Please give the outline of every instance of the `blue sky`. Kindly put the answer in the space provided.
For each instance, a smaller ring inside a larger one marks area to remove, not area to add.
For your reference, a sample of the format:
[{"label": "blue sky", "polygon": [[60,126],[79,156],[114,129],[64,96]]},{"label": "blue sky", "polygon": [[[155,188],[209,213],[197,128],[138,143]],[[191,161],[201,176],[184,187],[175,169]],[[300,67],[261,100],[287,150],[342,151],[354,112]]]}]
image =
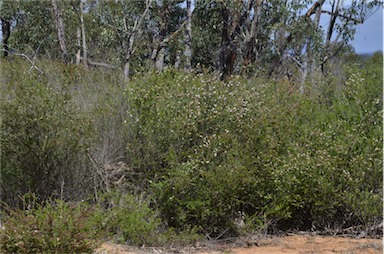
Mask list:
[{"label": "blue sky", "polygon": [[372,53],[378,50],[383,50],[383,9],[381,8],[373,15],[363,24],[357,26],[355,37],[351,44],[355,49],[356,53]]}]

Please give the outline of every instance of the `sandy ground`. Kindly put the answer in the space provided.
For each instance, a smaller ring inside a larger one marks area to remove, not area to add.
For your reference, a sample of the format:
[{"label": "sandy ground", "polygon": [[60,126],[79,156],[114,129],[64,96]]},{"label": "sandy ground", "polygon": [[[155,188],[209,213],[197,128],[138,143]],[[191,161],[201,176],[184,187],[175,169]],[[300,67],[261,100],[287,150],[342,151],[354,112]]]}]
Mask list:
[{"label": "sandy ground", "polygon": [[[256,246],[242,247],[236,247],[232,245],[228,245],[217,243],[204,243],[204,247],[199,245],[181,248],[169,248],[165,249],[159,248],[136,248],[134,247],[109,243],[104,243],[95,254],[165,254],[169,253],[176,254],[176,253],[183,254],[191,253],[198,254],[282,254],[333,254],[337,253],[346,254],[383,254],[383,241],[380,239],[360,239],[345,237],[312,236],[308,235],[293,235],[290,236],[266,238],[255,242]],[[243,246],[247,245],[244,241]]]}]

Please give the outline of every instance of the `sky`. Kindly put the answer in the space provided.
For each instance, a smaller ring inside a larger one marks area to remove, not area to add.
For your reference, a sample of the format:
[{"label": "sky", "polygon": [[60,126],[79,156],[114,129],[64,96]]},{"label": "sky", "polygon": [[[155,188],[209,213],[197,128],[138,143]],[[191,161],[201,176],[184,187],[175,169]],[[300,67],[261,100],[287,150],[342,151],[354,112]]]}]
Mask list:
[{"label": "sky", "polygon": [[372,53],[378,50],[383,50],[383,10],[381,7],[376,13],[367,19],[365,23],[361,25],[358,25],[356,31],[354,40],[351,43],[355,49],[356,53]]}]

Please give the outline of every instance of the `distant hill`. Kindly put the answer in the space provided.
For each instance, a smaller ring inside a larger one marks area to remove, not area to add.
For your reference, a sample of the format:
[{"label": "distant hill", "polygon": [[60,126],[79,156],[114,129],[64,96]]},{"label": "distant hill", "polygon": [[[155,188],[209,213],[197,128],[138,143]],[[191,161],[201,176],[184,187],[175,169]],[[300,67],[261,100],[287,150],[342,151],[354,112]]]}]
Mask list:
[{"label": "distant hill", "polygon": [[382,52],[381,53],[383,52],[380,50],[377,51],[368,53],[360,53],[356,54],[360,57],[361,57],[361,59],[365,61],[365,60],[369,59],[372,55],[378,52]]},{"label": "distant hill", "polygon": [[359,56],[363,59],[361,60],[366,60],[370,58],[373,54],[374,53],[361,53],[357,55]]}]

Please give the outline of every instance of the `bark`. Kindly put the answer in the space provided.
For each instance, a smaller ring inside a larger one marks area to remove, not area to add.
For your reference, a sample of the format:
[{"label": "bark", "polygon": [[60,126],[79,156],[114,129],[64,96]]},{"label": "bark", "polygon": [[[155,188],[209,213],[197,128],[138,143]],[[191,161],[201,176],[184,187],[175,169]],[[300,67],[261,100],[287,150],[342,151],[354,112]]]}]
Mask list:
[{"label": "bark", "polygon": [[126,52],[124,68],[123,74],[124,72],[124,77],[125,81],[127,81],[129,80],[130,72],[130,62],[133,49],[134,39],[135,39],[134,34],[131,34],[128,44],[128,48]]},{"label": "bark", "polygon": [[180,67],[181,60],[180,53],[182,53],[178,51],[176,54],[174,66],[174,68],[179,69]]},{"label": "bark", "polygon": [[309,53],[310,49],[309,48],[310,44],[308,41],[307,46],[307,47],[304,54],[302,63],[301,68],[301,74],[300,85],[300,89],[299,87],[300,94],[304,94],[305,90],[305,86],[309,71],[309,59],[310,61]]},{"label": "bark", "polygon": [[247,10],[247,18],[251,15],[251,11],[253,7],[253,19],[250,26],[248,30],[246,30],[244,41],[243,43],[245,47],[245,51],[242,60],[242,69],[244,75],[248,70],[248,66],[252,61],[253,56],[252,56],[255,46],[255,39],[258,32],[258,28],[257,23],[259,19],[260,11],[261,6],[263,2],[263,0],[258,0],[254,1],[250,1]]},{"label": "bark", "polygon": [[86,40],[85,27],[84,21],[83,4],[83,0],[80,0],[80,23],[81,27],[82,41],[83,55],[82,57],[84,66],[87,67],[88,67],[88,56],[87,58],[88,53]]},{"label": "bark", "polygon": [[57,31],[58,40],[59,40],[60,47],[62,54],[62,56],[64,63],[68,63],[68,53],[66,45],[65,36],[65,30],[63,20],[61,14],[61,10],[57,4],[56,0],[51,0],[51,2],[55,18],[55,23]]},{"label": "bark", "polygon": [[[153,63],[156,68],[161,65],[164,63],[160,63],[160,61],[164,61],[165,52],[164,48],[168,42],[172,40],[176,37],[178,36],[178,35],[182,30],[186,24],[188,22],[184,21],[177,30],[170,34],[166,37],[159,43],[157,45],[153,50],[151,55],[151,59]],[[159,65],[156,65],[158,61],[159,61]],[[157,69],[160,71],[162,70]]]},{"label": "bark", "polygon": [[155,66],[157,70],[157,71],[161,72],[163,69],[164,64],[165,50],[163,46],[158,53],[157,56]]},{"label": "bark", "polygon": [[230,74],[228,70],[230,63],[228,60],[227,54],[228,50],[229,42],[229,30],[228,26],[229,20],[229,11],[226,6],[222,6],[221,12],[223,24],[222,31],[222,40],[221,44],[220,61],[220,66],[222,74],[221,76],[221,80],[225,80]]},{"label": "bark", "polygon": [[340,6],[340,0],[337,0],[336,6],[335,7],[335,2],[332,3],[332,10],[330,15],[330,19],[327,31],[326,38],[325,47],[323,51],[322,58],[321,66],[321,70],[324,71],[324,66],[327,61],[331,43],[331,39],[333,34],[336,22],[337,17],[338,17]]},{"label": "bark", "polygon": [[77,30],[77,46],[76,61],[76,65],[80,64],[81,56],[81,30],[79,27]]},{"label": "bark", "polygon": [[126,58],[126,62],[124,66],[124,78],[127,82],[129,80],[130,70],[130,58]]},{"label": "bark", "polygon": [[[307,35],[307,40],[306,47],[302,62],[301,70],[300,91],[301,94],[304,94],[305,90],[305,84],[309,75],[309,73],[313,73],[319,70],[318,66],[319,67],[318,57],[314,57],[311,47],[312,40],[309,35],[308,37]],[[309,20],[311,15],[316,14],[314,21],[315,26],[318,27],[320,24],[320,19],[321,15],[322,7],[325,1],[326,0],[321,0],[316,2],[315,2],[313,6],[309,9],[305,15],[305,17],[307,21]],[[311,82],[314,87],[317,83],[315,82]]]},{"label": "bark", "polygon": [[185,59],[185,69],[186,71],[190,71],[191,69],[192,49],[192,31],[191,26],[192,20],[191,1],[192,0],[186,0],[187,16],[186,22],[185,37],[185,49],[184,53]]},{"label": "bark", "polygon": [[[156,45],[152,53],[152,54],[151,58],[153,63],[153,67],[157,69],[160,73],[163,69],[165,53],[164,46],[165,48],[165,42],[167,35],[167,28],[169,17],[169,3],[167,3],[167,5],[162,7],[164,8],[163,9],[161,13],[160,30],[159,35],[155,40],[155,45]],[[162,4],[166,4],[165,2]]]},{"label": "bark", "polygon": [[323,5],[325,1],[326,0],[318,0],[320,1],[316,1],[308,11],[306,12],[305,17],[307,19],[309,19],[311,15],[316,13],[317,9]]},{"label": "bark", "polygon": [[10,27],[10,22],[4,18],[0,18],[1,19],[2,27],[2,37],[3,51],[3,57],[5,58],[8,56],[9,52],[8,40],[10,36],[11,32]]},{"label": "bark", "polygon": [[318,8],[316,12],[315,22],[316,26],[319,26],[320,24],[320,20],[322,12],[322,3]]},{"label": "bark", "polygon": [[[132,30],[129,34],[128,38],[128,44],[126,49],[125,60],[123,75],[124,73],[124,78],[127,82],[129,80],[130,72],[130,62],[132,54],[134,51],[134,43],[137,38],[136,36],[142,31],[142,24],[144,19],[147,15],[149,11],[150,7],[152,3],[152,0],[146,0],[146,5],[145,9],[140,17],[135,23]],[[128,26],[125,26],[125,31],[128,32]],[[124,19],[126,18],[125,16]]]}]

